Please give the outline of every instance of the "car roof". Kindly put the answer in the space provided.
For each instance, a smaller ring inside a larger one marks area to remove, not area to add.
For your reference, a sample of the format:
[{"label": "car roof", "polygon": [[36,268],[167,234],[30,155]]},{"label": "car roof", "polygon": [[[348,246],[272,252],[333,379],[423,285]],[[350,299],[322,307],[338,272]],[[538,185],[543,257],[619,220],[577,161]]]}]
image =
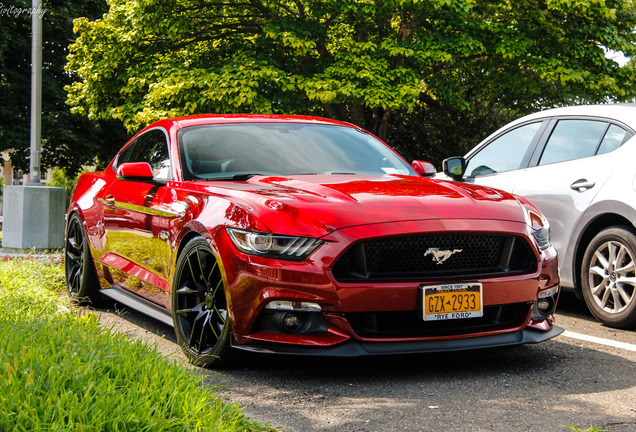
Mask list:
[{"label": "car roof", "polygon": [[269,123],[277,122],[296,123],[304,123],[337,125],[353,127],[358,127],[352,124],[340,121],[318,117],[297,115],[254,114],[204,114],[202,115],[194,115],[175,118],[171,120],[179,125],[179,127],[185,127],[201,125],[227,123],[244,123],[248,122]]},{"label": "car roof", "polygon": [[610,118],[616,120],[636,129],[636,103],[618,103],[614,104],[578,105],[548,109],[519,118],[510,124],[522,123],[534,119],[549,117],[574,116],[596,117],[603,118]]},{"label": "car roof", "polygon": [[154,122],[137,132],[128,142],[132,141],[142,134],[149,130],[156,128],[162,128],[169,130],[176,126],[177,129],[193,126],[216,124],[241,123],[271,123],[280,122],[331,125],[350,127],[357,129],[362,129],[351,123],[330,119],[318,117],[297,115],[257,114],[201,114],[161,119]]},{"label": "car roof", "polygon": [[612,104],[578,105],[547,109],[530,114],[519,118],[504,125],[490,134],[477,145],[470,149],[464,156],[469,157],[483,147],[484,144],[490,141],[503,132],[517,126],[534,120],[543,119],[554,117],[569,117],[567,116],[592,118],[596,117],[600,119],[605,118],[613,119],[624,124],[636,131],[636,103],[616,103]]}]

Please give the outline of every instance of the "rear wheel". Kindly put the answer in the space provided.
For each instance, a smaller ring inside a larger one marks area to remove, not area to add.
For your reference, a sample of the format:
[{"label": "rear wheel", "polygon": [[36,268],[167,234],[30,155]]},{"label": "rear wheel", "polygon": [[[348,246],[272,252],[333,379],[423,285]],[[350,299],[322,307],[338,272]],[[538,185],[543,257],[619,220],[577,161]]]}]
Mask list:
[{"label": "rear wheel", "polygon": [[220,269],[211,249],[206,241],[201,238],[195,238],[187,243],[177,260],[172,296],[173,320],[178,343],[191,362],[199,366],[218,366],[223,363],[227,362],[230,352],[230,340],[231,336],[227,302]]},{"label": "rear wheel", "polygon": [[71,217],[67,226],[65,246],[65,272],[67,289],[70,297],[76,300],[81,304],[90,304],[97,305],[101,299],[99,292],[99,285],[94,266],[87,239],[80,216],[75,212]]},{"label": "rear wheel", "polygon": [[630,328],[636,325],[636,237],[631,229],[625,226],[616,226],[601,231],[590,242],[583,258],[581,278],[583,296],[592,314],[603,323],[611,327],[622,328]]}]

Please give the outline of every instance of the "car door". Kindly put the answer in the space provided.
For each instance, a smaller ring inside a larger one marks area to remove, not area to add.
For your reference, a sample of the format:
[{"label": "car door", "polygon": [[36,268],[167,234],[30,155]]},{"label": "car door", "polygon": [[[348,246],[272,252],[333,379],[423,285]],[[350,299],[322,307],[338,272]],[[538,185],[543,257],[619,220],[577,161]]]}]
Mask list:
[{"label": "car door", "polygon": [[117,285],[164,306],[169,304],[168,288],[170,248],[165,239],[165,219],[173,216],[160,210],[162,199],[168,189],[167,185],[172,176],[167,135],[163,129],[153,129],[143,134],[124,149],[119,155],[109,175],[114,176],[118,166],[128,162],[148,162],[153,170],[154,182],[126,180],[118,178],[113,181],[103,195],[104,213],[103,217],[107,248],[107,253],[102,256],[101,261],[107,265],[113,282]]},{"label": "car door", "polygon": [[550,133],[544,144],[538,147],[531,160],[530,167],[518,173],[513,192],[528,198],[541,210],[551,223],[552,239],[556,249],[564,255],[569,246],[575,247],[570,240],[575,225],[602,187],[612,172],[613,164],[606,162],[611,151],[619,147],[631,134],[619,125],[601,119],[579,118],[561,118],[552,120],[549,129]]},{"label": "car door", "polygon": [[598,118],[572,118],[548,118],[541,121],[542,126],[537,128],[535,123],[529,123],[509,129],[467,155],[467,181],[506,190],[528,198],[542,211],[551,223],[553,242],[560,253],[565,253],[573,227],[611,173],[612,164],[603,162],[611,151],[623,144],[632,134],[618,124]]}]

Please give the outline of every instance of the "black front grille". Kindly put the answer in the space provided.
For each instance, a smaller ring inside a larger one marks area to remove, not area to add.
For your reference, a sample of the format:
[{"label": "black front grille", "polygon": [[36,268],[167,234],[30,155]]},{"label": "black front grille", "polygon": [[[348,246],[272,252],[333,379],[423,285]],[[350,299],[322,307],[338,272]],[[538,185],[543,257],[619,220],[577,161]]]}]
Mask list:
[{"label": "black front grille", "polygon": [[521,327],[525,324],[528,318],[531,304],[527,303],[513,304],[483,307],[483,317],[449,320],[425,321],[414,311],[386,312],[364,312],[346,313],[345,316],[355,333],[361,337],[385,338],[406,337],[437,337]]},{"label": "black front grille", "polygon": [[480,234],[440,234],[403,237],[382,238],[361,242],[354,245],[338,260],[333,269],[334,277],[340,281],[367,280],[393,280],[432,279],[527,273],[535,271],[537,261],[532,249],[524,238],[515,236]]}]

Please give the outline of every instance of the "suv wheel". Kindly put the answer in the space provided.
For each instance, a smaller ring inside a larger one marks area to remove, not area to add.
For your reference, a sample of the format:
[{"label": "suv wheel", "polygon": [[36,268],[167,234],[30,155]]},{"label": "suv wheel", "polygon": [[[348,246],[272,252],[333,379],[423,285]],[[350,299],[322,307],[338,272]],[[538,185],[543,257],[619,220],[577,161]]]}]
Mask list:
[{"label": "suv wheel", "polygon": [[594,316],[607,326],[619,328],[630,328],[636,324],[636,237],[631,229],[626,226],[618,226],[608,228],[598,233],[592,240],[588,246],[582,262],[581,279],[583,295],[588,307]]}]

